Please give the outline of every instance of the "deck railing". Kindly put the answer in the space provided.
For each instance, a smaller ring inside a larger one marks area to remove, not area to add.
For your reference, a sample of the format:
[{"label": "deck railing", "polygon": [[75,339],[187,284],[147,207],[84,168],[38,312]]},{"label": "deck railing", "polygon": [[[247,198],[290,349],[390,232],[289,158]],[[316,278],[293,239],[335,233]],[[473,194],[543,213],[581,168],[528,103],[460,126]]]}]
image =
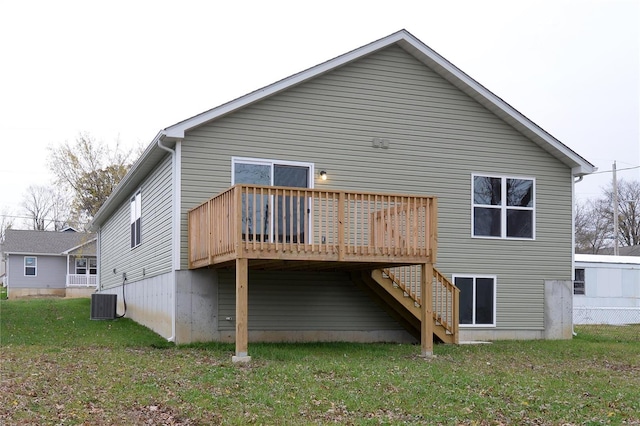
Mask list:
[{"label": "deck railing", "polygon": [[291,188],[240,184],[234,186],[195,208],[189,211],[189,264],[192,269],[243,257],[266,259],[404,263],[422,263],[435,261],[437,241],[437,206],[435,197],[299,188]]},{"label": "deck railing", "polygon": [[[459,289],[434,267],[433,269],[432,285],[433,293],[433,299],[432,297],[434,319],[440,323],[449,333],[457,335],[459,320]],[[420,291],[421,265],[412,265],[409,266],[389,268],[384,271],[395,284],[399,287],[410,297],[419,304],[423,303]]]},{"label": "deck railing", "polygon": [[67,274],[67,280],[66,287],[95,287],[97,284],[97,278],[96,280],[97,275],[88,274]]}]

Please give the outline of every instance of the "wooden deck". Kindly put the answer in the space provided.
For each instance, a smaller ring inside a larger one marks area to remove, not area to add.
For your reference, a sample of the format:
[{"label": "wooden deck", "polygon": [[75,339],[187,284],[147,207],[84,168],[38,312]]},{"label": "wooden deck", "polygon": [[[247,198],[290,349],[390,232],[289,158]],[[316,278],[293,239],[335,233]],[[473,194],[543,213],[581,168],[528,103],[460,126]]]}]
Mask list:
[{"label": "wooden deck", "polygon": [[369,267],[384,267],[435,262],[437,243],[437,202],[435,197],[263,186],[249,185],[237,185],[189,211],[189,268],[196,268],[225,264],[239,258],[263,261],[262,265],[269,266],[268,260],[280,261],[283,266],[289,261],[304,262],[308,269],[338,267],[335,263],[347,262],[365,269]]},{"label": "wooden deck", "polygon": [[[397,301],[392,301],[375,286],[375,292],[381,299],[397,306],[407,305],[418,320],[423,356],[432,356],[434,327],[441,327],[445,342],[457,343],[457,293],[457,289],[433,267],[437,252],[437,201],[435,197],[412,195],[265,186],[238,184],[212,198],[188,212],[189,268],[217,267],[235,267],[236,274],[236,361],[248,361],[248,269],[294,270],[336,270],[363,271],[366,283],[375,282]],[[384,277],[375,275],[372,282],[370,273],[384,270]],[[443,305],[441,294],[446,294],[448,299]],[[411,298],[412,302],[403,301],[404,296]],[[419,265],[420,269],[412,269],[410,265]]]}]

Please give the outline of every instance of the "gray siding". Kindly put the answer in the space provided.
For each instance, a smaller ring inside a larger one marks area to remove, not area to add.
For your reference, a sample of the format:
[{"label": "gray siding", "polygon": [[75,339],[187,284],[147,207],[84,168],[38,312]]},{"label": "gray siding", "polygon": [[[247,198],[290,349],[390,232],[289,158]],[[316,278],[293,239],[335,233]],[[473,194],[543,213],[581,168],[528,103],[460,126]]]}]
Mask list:
[{"label": "gray siding", "polygon": [[[182,212],[181,223],[182,267],[187,268],[187,238],[186,211],[231,185],[231,156],[251,157],[316,163],[316,171],[326,170],[330,178],[326,181],[315,180],[315,187],[435,195],[439,197],[439,254],[437,267],[449,277],[454,273],[497,274],[497,328],[541,330],[544,326],[544,280],[571,280],[571,173],[569,169],[517,131],[398,47],[392,46],[196,129],[185,137],[182,147]],[[494,240],[471,238],[471,173],[524,176],[536,178],[536,241]],[[372,148],[372,140],[375,136],[390,140],[389,149]],[[283,295],[280,312],[285,312],[289,300]]]},{"label": "gray siding", "polygon": [[42,289],[55,288],[66,288],[66,275],[67,271],[66,264],[66,256],[57,256],[35,255],[31,256],[37,258],[37,267],[36,276],[24,276],[24,255],[9,255],[8,263],[9,275],[9,287],[14,288],[38,288]]},{"label": "gray siding", "polygon": [[[343,331],[354,331],[402,330],[401,326],[389,316],[351,282],[346,273],[280,272],[251,271],[249,288],[249,330],[296,331],[304,330]],[[219,331],[235,330],[235,321],[224,320],[229,317],[235,318],[235,274],[231,271],[221,271],[219,275]]]},{"label": "gray siding", "polygon": [[140,187],[142,203],[141,208],[141,244],[133,249],[130,246],[130,205],[128,200],[106,221],[101,230],[101,247],[99,264],[101,288],[108,288],[122,284],[122,274],[126,272],[129,283],[145,278],[148,278],[171,271],[172,266],[171,259],[171,221],[172,181],[171,158],[169,154],[147,178]]}]

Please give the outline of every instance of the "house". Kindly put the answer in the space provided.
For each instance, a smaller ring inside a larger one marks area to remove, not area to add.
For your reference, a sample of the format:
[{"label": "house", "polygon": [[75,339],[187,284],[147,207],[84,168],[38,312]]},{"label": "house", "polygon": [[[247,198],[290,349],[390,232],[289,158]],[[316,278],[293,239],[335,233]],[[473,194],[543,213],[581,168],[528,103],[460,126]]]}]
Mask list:
[{"label": "house", "polygon": [[612,325],[629,324],[640,324],[640,257],[632,256],[592,255],[578,254],[575,257],[575,272],[573,310],[573,320],[575,325],[590,324],[608,324]]},{"label": "house", "polygon": [[420,341],[422,353],[429,356],[434,339],[454,343],[460,340],[570,338],[573,235],[572,211],[574,182],[594,171],[595,167],[406,31],[400,31],[160,131],[94,218],[100,256],[99,291],[127,299],[127,315],[177,343],[200,341],[236,341],[236,360],[247,358],[247,341]]},{"label": "house", "polygon": [[[640,256],[640,245],[634,245],[632,246],[627,246],[619,247],[618,252],[618,256]],[[605,247],[598,250],[598,255],[615,255],[613,247]],[[590,253],[581,253],[584,254],[592,254]]]},{"label": "house", "polygon": [[96,234],[76,232],[70,229],[61,232],[8,229],[6,233],[3,247],[6,266],[6,282],[9,299],[31,296],[87,297],[96,290],[98,266],[96,252]]}]

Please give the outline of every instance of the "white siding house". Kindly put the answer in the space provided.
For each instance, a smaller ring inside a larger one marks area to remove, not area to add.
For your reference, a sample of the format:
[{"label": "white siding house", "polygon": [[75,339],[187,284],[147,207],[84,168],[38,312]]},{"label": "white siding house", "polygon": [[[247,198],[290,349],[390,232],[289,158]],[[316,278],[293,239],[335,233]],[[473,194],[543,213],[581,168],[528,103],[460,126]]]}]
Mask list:
[{"label": "white siding house", "polygon": [[640,324],[640,256],[620,256],[576,254],[575,259],[576,279],[574,283],[574,324],[578,325],[585,324]]},{"label": "white siding house", "polygon": [[[595,167],[406,31],[403,30],[161,130],[94,218],[100,256],[100,292],[127,296],[128,315],[178,343],[206,340],[233,341],[240,334],[252,340],[286,340],[415,341],[430,314],[439,326],[446,320],[434,312],[411,313],[417,304],[425,312],[430,293],[420,286],[454,283],[461,289],[459,318],[450,321],[463,340],[568,338],[553,327],[554,286],[571,301],[573,231],[572,212],[574,179],[593,172]],[[387,284],[419,283],[410,303],[388,294],[398,288]],[[383,268],[408,265],[423,267],[410,273],[380,272]],[[409,261],[409,248],[424,247],[433,244]],[[248,283],[238,278],[234,271],[241,270]],[[344,242],[362,235],[358,243]],[[449,299],[442,305],[459,306]]]}]

